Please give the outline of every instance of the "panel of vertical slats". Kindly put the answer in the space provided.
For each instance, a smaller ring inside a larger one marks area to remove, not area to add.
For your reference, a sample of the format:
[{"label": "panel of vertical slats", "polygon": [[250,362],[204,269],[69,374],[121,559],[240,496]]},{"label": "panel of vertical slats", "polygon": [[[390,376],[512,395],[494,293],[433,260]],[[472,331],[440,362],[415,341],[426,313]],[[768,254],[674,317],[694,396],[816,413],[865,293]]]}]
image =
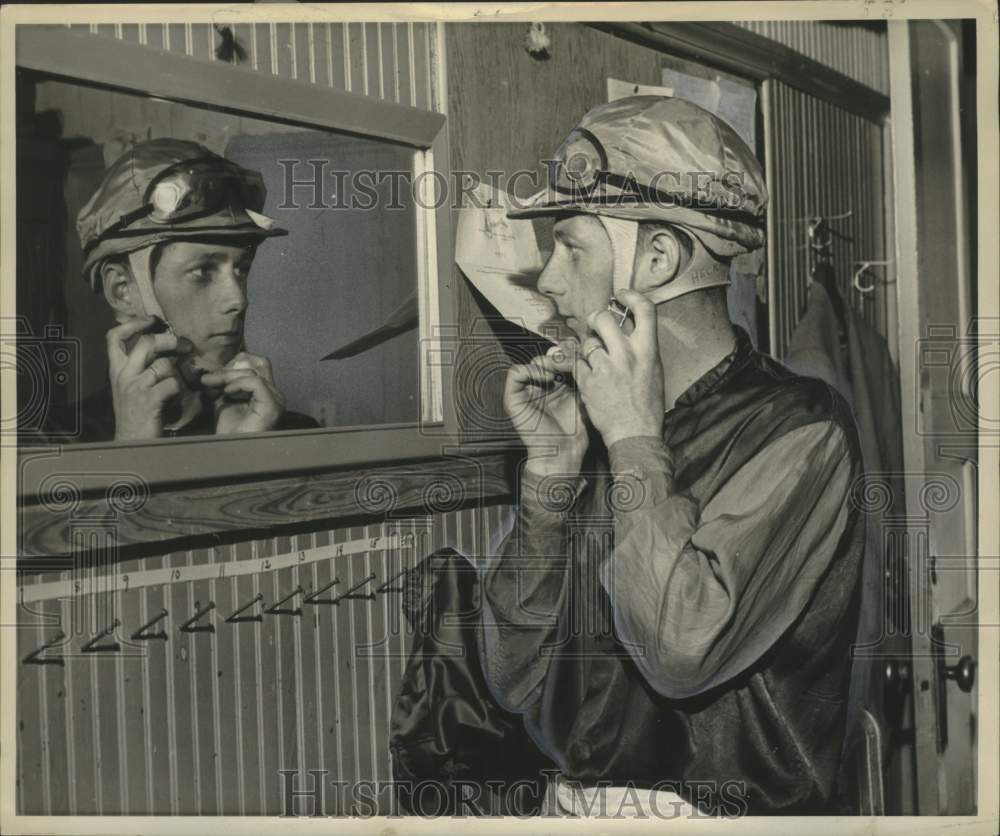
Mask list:
[{"label": "panel of vertical slats", "polygon": [[[472,557],[488,552],[490,535],[498,530],[508,506],[491,506],[408,520],[269,539],[129,561],[120,565],[119,573],[253,559],[398,533],[413,535],[413,545],[395,550],[364,552],[263,573],[139,588],[116,594],[106,612],[94,613],[94,596],[80,596],[84,606],[74,610],[70,598],[45,601],[23,607],[18,634],[18,801],[21,814],[277,815],[283,811],[282,770],[295,770],[297,790],[310,786],[309,770],[326,770],[326,781],[368,781],[385,788],[392,776],[388,745],[391,709],[399,687],[412,634],[402,613],[400,592],[379,593],[374,600],[346,600],[337,605],[303,605],[299,595],[286,606],[301,606],[302,615],[264,615],[262,622],[226,623],[225,618],[260,592],[271,605],[301,585],[308,593],[339,577],[340,583],[321,597],[332,597],[375,573],[373,588],[436,550],[449,545]],[[80,647],[115,616],[122,621],[116,634],[124,652],[80,654]],[[61,630],[70,638],[49,652],[66,656],[61,664],[25,664],[21,660]],[[128,636],[164,609],[170,613],[155,629],[166,628],[168,639],[143,642],[137,651]],[[217,608],[204,619],[215,632],[181,633],[178,626],[210,600]],[[326,796],[326,814],[350,813],[332,792]],[[48,582],[70,576],[48,573],[23,583]],[[387,788],[379,811],[391,813]],[[245,614],[262,611],[259,603]]]},{"label": "panel of vertical slats", "polygon": [[[303,617],[266,616],[263,623],[226,624],[223,617],[261,592],[269,603],[300,585],[316,588],[339,576],[342,590],[373,572],[383,581],[405,564],[445,545],[478,550],[487,517],[499,515],[498,509],[482,508],[415,521],[413,530],[428,532],[421,552],[373,552],[270,573],[135,590],[115,597],[121,638],[166,608],[174,622],[167,641],[147,641],[143,657],[104,653],[79,655],[79,646],[94,634],[95,624],[74,624],[70,601],[45,601],[22,613],[18,635],[19,660],[63,630],[70,640],[55,653],[76,652],[61,665],[18,665],[18,812],[25,814],[276,814],[281,812],[281,770],[327,769],[327,780],[387,782],[390,777],[388,746],[389,716],[405,663],[409,641],[397,594],[304,609]],[[255,70],[425,109],[440,110],[433,68],[437,53],[435,23],[285,24],[235,24],[234,33],[246,56],[232,61]],[[121,568],[132,571],[252,558],[381,534],[385,526],[368,526],[148,558]],[[220,35],[208,24],[74,24],[72,28],[215,62]],[[216,633],[179,633],[180,615],[215,600]],[[327,814],[338,813],[335,796],[327,795]]]},{"label": "panel of vertical slats", "polygon": [[884,23],[846,21],[841,23],[818,21],[741,21],[737,25],[782,44],[827,66],[885,95],[889,94],[888,45]]},{"label": "panel of vertical slats", "polygon": [[[432,66],[436,59],[437,40],[436,23],[261,23],[234,25],[233,33],[246,54],[242,61],[235,56],[230,61],[256,70],[339,90],[358,93],[429,110],[440,110]],[[101,25],[73,24],[71,28],[90,31],[95,34],[185,54],[199,60],[218,61],[216,53],[222,38],[211,24],[135,24]]]},{"label": "panel of vertical slats", "polygon": [[790,337],[804,311],[807,300],[812,255],[808,246],[808,219],[813,215],[834,216],[852,212],[847,218],[830,222],[833,229],[850,239],[833,237],[833,263],[843,298],[887,339],[896,339],[888,333],[886,298],[894,272],[892,267],[876,267],[860,280],[864,286],[877,279],[876,290],[866,295],[853,289],[855,262],[886,259],[882,127],[776,81],[772,85],[769,132],[771,137],[769,232],[769,247],[774,249],[776,293],[771,303],[777,326],[776,356],[783,356]]}]

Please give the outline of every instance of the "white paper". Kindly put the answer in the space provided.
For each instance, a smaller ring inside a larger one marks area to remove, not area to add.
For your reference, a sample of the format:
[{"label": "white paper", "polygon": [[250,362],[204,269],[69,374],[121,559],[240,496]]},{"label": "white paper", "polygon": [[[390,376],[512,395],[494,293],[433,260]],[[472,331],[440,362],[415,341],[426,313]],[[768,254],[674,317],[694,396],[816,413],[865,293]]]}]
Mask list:
[{"label": "white paper", "polygon": [[553,342],[557,340],[558,325],[554,320],[556,312],[550,300],[535,289],[536,280],[544,265],[531,221],[527,219],[510,219],[506,217],[507,195],[481,183],[474,192],[476,205],[460,208],[457,227],[455,261],[466,277],[490,302],[504,318]]},{"label": "white paper", "polygon": [[718,78],[714,80],[692,76],[670,68],[662,68],[662,77],[664,82],[669,82],[676,92],[676,96],[692,102],[711,112],[727,122],[748,145],[752,149],[756,149],[756,90],[752,86],[739,84],[724,78]]},{"label": "white paper", "polygon": [[632,83],[608,77],[607,82],[608,102],[627,97],[638,95],[648,95],[673,96],[673,89],[665,86],[645,85]]}]

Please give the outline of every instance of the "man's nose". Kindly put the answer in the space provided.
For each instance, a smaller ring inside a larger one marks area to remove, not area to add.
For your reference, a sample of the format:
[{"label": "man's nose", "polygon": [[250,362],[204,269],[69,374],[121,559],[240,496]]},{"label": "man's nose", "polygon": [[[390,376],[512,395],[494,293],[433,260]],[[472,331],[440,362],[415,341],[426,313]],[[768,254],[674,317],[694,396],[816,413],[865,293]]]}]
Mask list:
[{"label": "man's nose", "polygon": [[232,267],[225,269],[222,279],[223,284],[221,296],[222,310],[227,314],[231,313],[240,314],[246,310],[247,304],[247,297],[244,283]]},{"label": "man's nose", "polygon": [[561,290],[562,284],[559,280],[558,275],[558,271],[554,265],[554,259],[550,256],[538,278],[536,285],[538,292],[550,296],[556,296],[561,295]]}]

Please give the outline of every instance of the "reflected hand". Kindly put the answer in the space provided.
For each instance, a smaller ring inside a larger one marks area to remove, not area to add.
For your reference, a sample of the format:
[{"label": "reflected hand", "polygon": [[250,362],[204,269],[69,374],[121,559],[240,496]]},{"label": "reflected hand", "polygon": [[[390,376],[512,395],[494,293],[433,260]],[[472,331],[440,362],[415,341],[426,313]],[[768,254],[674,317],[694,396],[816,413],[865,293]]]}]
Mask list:
[{"label": "reflected hand", "polygon": [[214,402],[216,417],[216,434],[228,434],[262,432],[273,429],[285,411],[285,399],[275,386],[269,359],[243,351],[237,354],[225,367],[203,374],[200,382]]},{"label": "reflected hand", "polygon": [[[162,435],[163,410],[167,402],[180,393],[180,382],[177,371],[177,356],[191,354],[193,346],[189,339],[169,333],[145,334],[157,321],[152,317],[141,317],[132,319],[109,330],[106,335],[110,378],[115,419],[115,441],[156,438]],[[138,335],[130,350],[127,343]]]},{"label": "reflected hand", "polygon": [[527,363],[512,366],[508,372],[504,395],[504,407],[528,454],[527,467],[539,474],[577,475],[589,442],[580,396],[571,378],[577,346],[573,339],[561,341],[547,353]]}]

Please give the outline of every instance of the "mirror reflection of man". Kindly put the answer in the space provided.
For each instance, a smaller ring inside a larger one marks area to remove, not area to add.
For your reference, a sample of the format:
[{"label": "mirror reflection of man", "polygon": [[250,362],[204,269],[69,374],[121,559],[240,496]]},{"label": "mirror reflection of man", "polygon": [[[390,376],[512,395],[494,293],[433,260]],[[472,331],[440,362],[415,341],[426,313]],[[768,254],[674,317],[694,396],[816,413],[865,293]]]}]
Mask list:
[{"label": "mirror reflection of man", "polygon": [[[852,646],[857,632],[864,517],[849,496],[861,464],[850,407],[825,383],[798,376],[752,347],[748,335],[728,318],[726,290],[730,258],[762,246],[766,190],[760,165],[736,133],[714,115],[680,99],[643,96],[622,99],[591,110],[563,144],[550,186],[510,216],[552,215],[554,250],[537,282],[577,337],[509,372],[504,403],[526,450],[514,525],[484,577],[484,672],[500,705],[524,715],[533,738],[559,766],[563,777],[593,787],[601,782],[667,791],[708,812],[827,813],[844,808],[843,745],[849,727],[847,705]],[[611,296],[634,315],[631,321],[608,310]]]},{"label": "mirror reflection of man", "polygon": [[83,274],[95,293],[102,293],[118,324],[107,332],[108,385],[71,408],[82,429],[74,441],[137,440],[189,435],[246,433],[318,427],[312,418],[286,410],[268,359],[245,350],[244,328],[248,302],[248,281],[257,246],[266,238],[287,233],[262,214],[266,193],[260,173],[245,169],[193,142],[167,138],[138,143],[111,165],[97,191],[78,214],[77,229],[85,255]]}]

